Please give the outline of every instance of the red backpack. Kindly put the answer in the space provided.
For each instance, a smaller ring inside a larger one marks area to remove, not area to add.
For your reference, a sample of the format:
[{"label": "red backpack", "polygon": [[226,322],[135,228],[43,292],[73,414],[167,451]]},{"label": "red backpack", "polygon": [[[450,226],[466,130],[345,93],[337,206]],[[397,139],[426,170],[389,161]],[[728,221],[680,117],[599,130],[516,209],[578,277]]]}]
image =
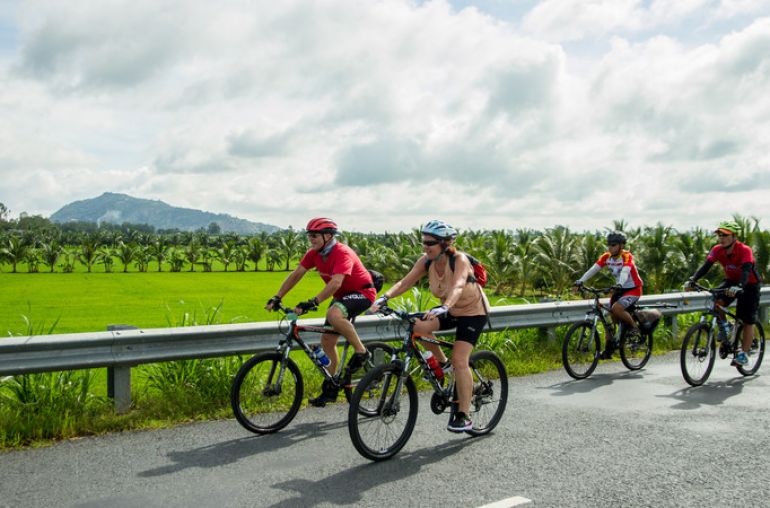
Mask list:
[{"label": "red backpack", "polygon": [[[485,267],[477,258],[467,253],[463,253],[468,259],[473,269],[473,275],[468,277],[468,282],[477,282],[481,287],[485,287],[488,281],[488,275]],[[452,255],[449,259],[449,264],[450,268],[454,273],[455,267],[455,255]],[[425,269],[427,271],[432,261],[428,258],[425,262]]]}]

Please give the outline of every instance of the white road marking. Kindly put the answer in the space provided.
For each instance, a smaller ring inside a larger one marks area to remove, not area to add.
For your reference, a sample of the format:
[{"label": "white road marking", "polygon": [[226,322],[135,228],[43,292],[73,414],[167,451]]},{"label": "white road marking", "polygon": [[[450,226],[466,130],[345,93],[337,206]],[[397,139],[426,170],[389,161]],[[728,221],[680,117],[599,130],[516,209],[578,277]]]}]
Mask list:
[{"label": "white road marking", "polygon": [[509,508],[513,507],[518,506],[532,502],[530,499],[524,497],[518,496],[512,497],[495,502],[478,507],[479,508]]}]

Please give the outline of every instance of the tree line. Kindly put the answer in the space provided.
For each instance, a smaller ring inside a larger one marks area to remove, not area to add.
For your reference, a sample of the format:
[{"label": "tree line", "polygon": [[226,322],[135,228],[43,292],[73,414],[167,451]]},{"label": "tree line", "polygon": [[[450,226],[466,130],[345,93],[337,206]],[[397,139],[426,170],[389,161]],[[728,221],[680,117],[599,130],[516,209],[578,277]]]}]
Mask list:
[{"label": "tree line", "polygon": [[[21,215],[17,220],[9,219],[7,209],[0,202],[0,269],[16,273],[22,264],[28,272],[50,271],[73,272],[78,264],[91,273],[94,266],[101,266],[105,272],[164,270],[175,272],[190,271],[287,271],[292,269],[309,245],[302,231],[286,230],[249,236],[220,232],[214,227],[192,232],[173,230],[156,230],[148,225],[77,223],[57,224],[39,216]],[[661,224],[632,228],[624,221],[614,221],[608,228],[591,232],[575,232],[562,225],[540,231],[529,229],[479,231],[462,231],[457,243],[460,250],[471,253],[485,264],[490,276],[489,288],[493,294],[506,296],[561,295],[572,285],[573,281],[592,265],[605,250],[605,237],[608,230],[622,230],[628,237],[627,246],[634,256],[648,295],[678,288],[703,262],[708,251],[716,242],[712,231],[698,228],[683,232]],[[419,228],[408,232],[390,233],[367,233],[343,232],[340,239],[355,249],[367,267],[382,272],[388,281],[395,281],[408,271],[421,252]],[[770,263],[770,232],[760,228],[759,219],[733,216],[742,228],[741,240],[753,248],[758,270],[765,277]],[[708,277],[715,283],[721,278],[721,270],[713,269]]]}]

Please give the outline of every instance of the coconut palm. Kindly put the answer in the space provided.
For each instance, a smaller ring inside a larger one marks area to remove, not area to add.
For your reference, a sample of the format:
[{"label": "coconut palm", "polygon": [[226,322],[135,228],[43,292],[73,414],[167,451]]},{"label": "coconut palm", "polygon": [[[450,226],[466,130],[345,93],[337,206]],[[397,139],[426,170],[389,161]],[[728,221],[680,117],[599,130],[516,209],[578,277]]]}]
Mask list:
[{"label": "coconut palm", "polygon": [[295,256],[301,245],[303,245],[303,235],[290,229],[279,234],[278,241],[278,249],[280,250],[285,261],[284,271],[290,271],[290,262]]},{"label": "coconut palm", "polygon": [[86,234],[81,237],[78,254],[78,259],[82,264],[86,266],[88,274],[91,273],[93,264],[96,262],[99,244],[98,236],[95,234]]},{"label": "coconut palm", "polygon": [[544,235],[536,239],[533,243],[532,250],[535,260],[535,266],[544,286],[553,290],[558,294],[562,294],[566,288],[570,287],[575,277],[578,251],[575,239],[567,227],[558,226],[546,231]]},{"label": "coconut palm", "polygon": [[137,249],[135,245],[124,243],[124,240],[119,240],[117,245],[115,249],[115,254],[120,261],[123,265],[123,271],[125,274],[128,270],[128,266],[134,261],[136,255]]},{"label": "coconut palm", "polygon": [[111,273],[114,262],[114,252],[112,248],[106,245],[103,245],[98,248],[97,253],[95,258],[95,262],[103,265],[105,273]]},{"label": "coconut palm", "polygon": [[165,239],[158,237],[148,245],[148,251],[151,258],[157,261],[158,267],[158,272],[162,272],[162,262],[166,259],[168,248]]},{"label": "coconut palm", "polygon": [[42,263],[50,268],[50,272],[53,273],[56,264],[59,258],[62,253],[63,247],[59,244],[57,240],[50,240],[50,241],[42,243],[40,247],[40,254]]},{"label": "coconut palm", "polygon": [[260,236],[251,237],[247,242],[246,251],[246,255],[248,260],[254,263],[254,272],[258,271],[258,265],[265,252],[267,244],[267,236],[265,232],[262,232]]},{"label": "coconut palm", "polygon": [[13,273],[17,273],[17,264],[23,261],[27,250],[29,247],[22,238],[16,235],[9,235],[3,239],[2,247],[0,247],[0,255],[2,255],[5,260],[11,264]]}]

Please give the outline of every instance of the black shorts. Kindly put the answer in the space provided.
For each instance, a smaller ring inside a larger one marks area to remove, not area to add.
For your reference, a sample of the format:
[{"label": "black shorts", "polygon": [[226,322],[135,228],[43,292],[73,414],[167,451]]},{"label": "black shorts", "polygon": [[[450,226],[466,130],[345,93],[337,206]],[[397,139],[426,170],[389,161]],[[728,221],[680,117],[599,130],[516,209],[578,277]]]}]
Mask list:
[{"label": "black shorts", "polygon": [[[718,298],[725,303],[725,308],[737,299],[736,310],[735,315],[746,324],[755,324],[757,321],[757,313],[759,305],[760,293],[758,284],[747,284],[739,294],[735,297],[729,297],[723,294]],[[738,285],[728,281],[724,281],[718,288],[727,288]]]},{"label": "black shorts", "polygon": [[439,330],[448,330],[456,327],[456,341],[462,341],[467,342],[475,346],[479,337],[487,323],[488,319],[487,315],[471,316],[466,316],[456,317],[449,314],[439,315]]},{"label": "black shorts", "polygon": [[[345,295],[338,299],[333,299],[328,308],[337,307],[342,311],[344,317],[353,323],[356,316],[361,314],[371,307],[372,303],[363,293],[353,292]],[[327,319],[323,326],[331,326]]]}]

